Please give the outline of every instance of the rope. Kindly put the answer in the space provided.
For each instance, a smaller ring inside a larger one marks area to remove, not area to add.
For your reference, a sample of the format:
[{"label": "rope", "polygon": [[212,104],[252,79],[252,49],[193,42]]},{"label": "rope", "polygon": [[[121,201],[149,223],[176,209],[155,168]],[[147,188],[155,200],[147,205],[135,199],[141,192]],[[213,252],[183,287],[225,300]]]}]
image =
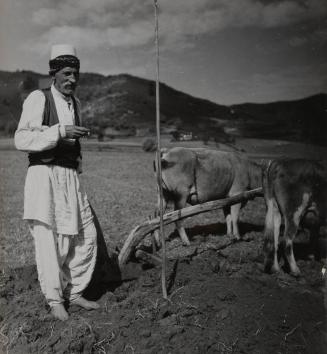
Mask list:
[{"label": "rope", "polygon": [[160,123],[160,111],[159,88],[159,45],[158,34],[159,30],[158,21],[158,0],[154,0],[155,20],[155,35],[156,57],[156,125],[157,147],[156,155],[157,165],[157,182],[159,191],[159,195],[160,223],[159,231],[162,247],[162,272],[161,277],[163,298],[167,300],[166,275],[166,247],[164,234],[163,229],[163,196],[162,179],[161,158],[160,154],[161,148]]}]

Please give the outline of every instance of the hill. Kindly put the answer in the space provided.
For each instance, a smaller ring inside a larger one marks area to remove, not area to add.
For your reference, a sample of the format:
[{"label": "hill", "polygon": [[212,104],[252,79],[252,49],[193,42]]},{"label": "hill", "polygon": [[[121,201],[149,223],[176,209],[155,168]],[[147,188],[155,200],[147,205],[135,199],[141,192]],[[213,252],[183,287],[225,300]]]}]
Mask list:
[{"label": "hill", "polygon": [[251,104],[251,103],[232,106],[231,108],[233,112],[235,125],[240,128],[240,135],[246,137],[274,138],[315,143],[321,145],[327,145],[327,94],[318,94],[303,99],[292,101],[285,101],[263,104]]},{"label": "hill", "polygon": [[[160,102],[162,131],[167,133],[188,132],[201,139],[232,140],[235,136],[306,141],[326,145],[327,119],[326,115],[327,103],[327,94],[320,94],[299,100],[258,104],[249,103],[230,106],[221,105],[180,92],[162,83],[160,87]],[[112,137],[122,135],[152,135],[155,131],[155,82],[125,74],[107,76],[91,73],[81,73],[80,84],[77,93],[83,104],[83,118],[86,125],[92,128],[93,132],[98,135],[105,134]],[[49,80],[47,76],[28,71],[6,72],[0,71],[0,131],[4,134],[12,134],[19,119],[22,101],[30,91],[41,86],[45,86]]]}]

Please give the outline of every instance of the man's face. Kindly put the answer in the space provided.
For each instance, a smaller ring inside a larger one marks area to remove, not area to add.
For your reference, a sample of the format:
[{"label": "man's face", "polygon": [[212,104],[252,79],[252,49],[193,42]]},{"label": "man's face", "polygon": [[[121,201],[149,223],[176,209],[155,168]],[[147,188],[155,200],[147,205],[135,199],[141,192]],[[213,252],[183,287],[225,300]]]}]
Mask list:
[{"label": "man's face", "polygon": [[73,94],[76,88],[79,78],[79,70],[75,68],[70,67],[66,67],[62,69],[55,73],[54,78],[55,78],[54,85],[59,92],[66,96],[69,96]]}]

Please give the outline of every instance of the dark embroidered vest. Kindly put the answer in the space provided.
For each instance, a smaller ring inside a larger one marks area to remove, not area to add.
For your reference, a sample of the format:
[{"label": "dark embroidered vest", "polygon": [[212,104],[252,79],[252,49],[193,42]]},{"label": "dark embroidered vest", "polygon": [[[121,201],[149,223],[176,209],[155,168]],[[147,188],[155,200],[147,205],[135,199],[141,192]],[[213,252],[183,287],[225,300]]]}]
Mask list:
[{"label": "dark embroidered vest", "polygon": [[[45,151],[29,153],[28,157],[29,159],[29,166],[38,165],[56,165],[68,168],[78,169],[78,158],[81,157],[81,149],[79,140],[77,139],[73,142],[64,139],[60,139],[56,147]],[[58,116],[53,96],[49,87],[48,89],[41,90],[45,96],[45,104],[42,125],[49,126],[49,127],[59,123]],[[80,125],[77,106],[75,98],[72,95],[75,115],[75,125]]]}]

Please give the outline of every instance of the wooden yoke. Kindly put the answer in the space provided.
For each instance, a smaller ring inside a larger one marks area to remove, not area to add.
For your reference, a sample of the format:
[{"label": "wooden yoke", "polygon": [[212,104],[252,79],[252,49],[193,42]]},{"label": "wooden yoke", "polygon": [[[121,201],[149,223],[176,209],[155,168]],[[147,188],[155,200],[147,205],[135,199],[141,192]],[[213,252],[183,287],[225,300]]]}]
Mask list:
[{"label": "wooden yoke", "polygon": [[[168,213],[163,216],[163,222],[165,226],[179,220],[206,212],[247,201],[255,198],[264,196],[263,195],[262,187],[244,192],[228,198],[208,202],[192,206],[179,210]],[[118,257],[120,267],[127,263],[139,243],[148,235],[160,227],[160,219],[158,216],[157,218],[145,221],[145,222],[135,227],[128,236],[122,248]]]}]

